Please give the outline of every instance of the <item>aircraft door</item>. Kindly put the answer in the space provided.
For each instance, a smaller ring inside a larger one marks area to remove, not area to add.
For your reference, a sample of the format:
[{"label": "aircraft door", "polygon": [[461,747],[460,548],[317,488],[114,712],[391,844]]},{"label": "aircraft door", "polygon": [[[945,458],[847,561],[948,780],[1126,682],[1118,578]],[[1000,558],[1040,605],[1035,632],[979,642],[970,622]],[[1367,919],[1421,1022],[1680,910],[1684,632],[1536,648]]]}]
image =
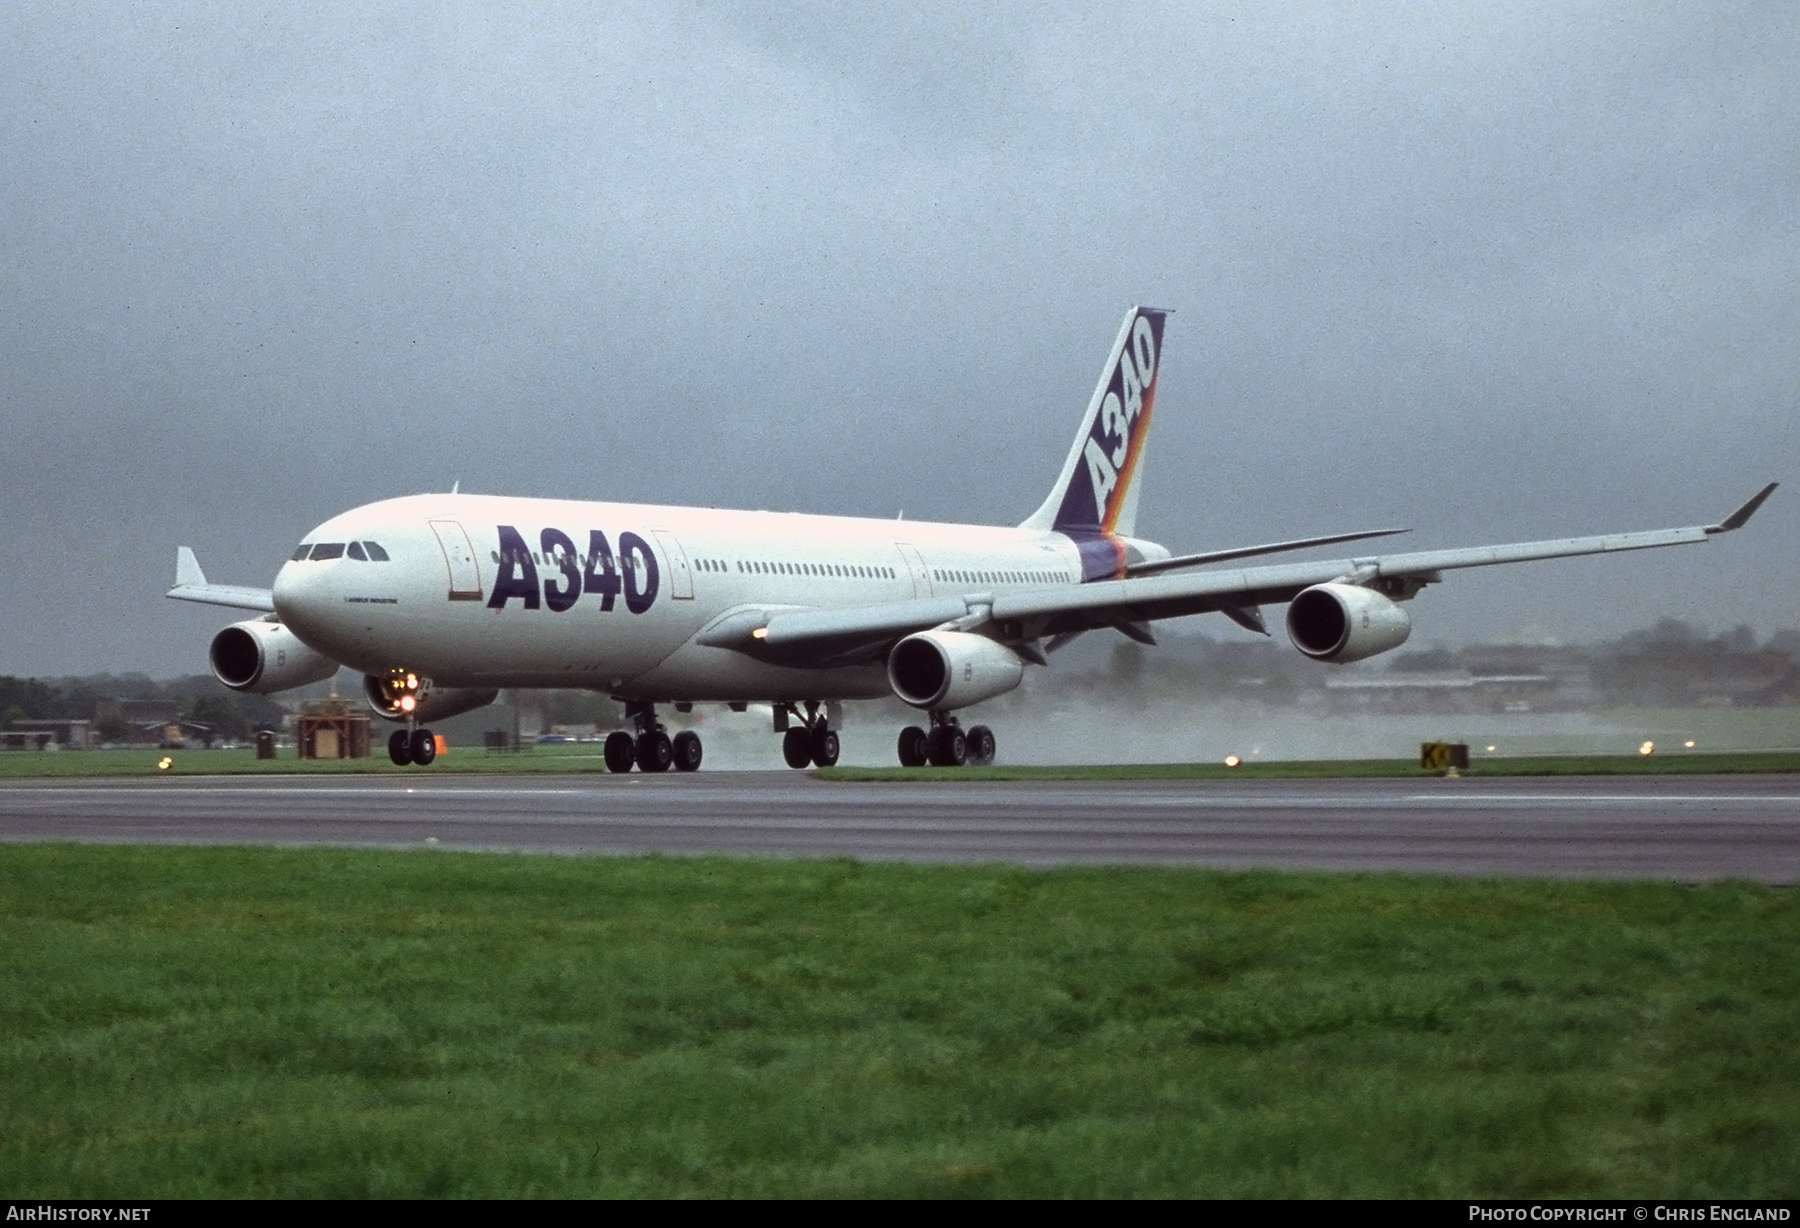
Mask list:
[{"label": "aircraft door", "polygon": [[934,595],[930,572],[918,550],[908,543],[896,542],[896,547],[904,563],[904,571],[911,577],[914,597],[926,597]]},{"label": "aircraft door", "polygon": [[459,522],[446,520],[430,520],[429,525],[437,539],[447,565],[449,584],[448,599],[453,601],[464,600],[481,601],[482,588],[476,556],[468,535]]},{"label": "aircraft door", "polygon": [[691,565],[679,541],[670,530],[652,529],[651,534],[661,546],[668,563],[670,578],[670,596],[679,600],[691,600],[694,594]]}]

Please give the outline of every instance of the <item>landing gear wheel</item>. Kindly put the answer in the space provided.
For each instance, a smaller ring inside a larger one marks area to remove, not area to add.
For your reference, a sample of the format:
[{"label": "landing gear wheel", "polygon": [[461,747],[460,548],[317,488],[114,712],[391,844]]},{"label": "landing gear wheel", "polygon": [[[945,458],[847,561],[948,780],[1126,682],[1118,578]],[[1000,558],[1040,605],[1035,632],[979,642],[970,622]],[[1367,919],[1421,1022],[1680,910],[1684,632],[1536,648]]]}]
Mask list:
[{"label": "landing gear wheel", "polygon": [[395,730],[390,736],[388,743],[388,752],[391,760],[395,765],[402,766],[409,765],[412,761],[412,754],[410,744],[410,736],[407,730]]},{"label": "landing gear wheel", "polygon": [[635,742],[631,734],[623,731],[615,731],[608,736],[604,745],[604,759],[608,770],[614,773],[626,773],[630,771],[635,760]]},{"label": "landing gear wheel", "polygon": [[941,725],[932,730],[928,743],[928,757],[931,765],[942,767],[963,766],[967,757],[967,743],[965,734],[961,729],[951,725]]},{"label": "landing gear wheel", "polygon": [[821,724],[810,733],[809,746],[811,760],[818,768],[831,767],[838,761],[840,748],[839,734]]},{"label": "landing gear wheel", "polygon": [[898,740],[898,757],[901,765],[905,767],[920,767],[928,763],[926,730],[916,726],[907,726],[900,732]]},{"label": "landing gear wheel", "polygon": [[674,766],[680,772],[691,772],[697,770],[701,764],[703,752],[701,741],[698,735],[691,731],[684,731],[675,735],[672,745]]},{"label": "landing gear wheel", "polygon": [[788,729],[783,739],[783,757],[788,766],[797,769],[803,769],[810,765],[812,757],[809,734],[807,730],[797,727]]},{"label": "landing gear wheel", "polygon": [[409,748],[413,762],[420,766],[427,766],[436,758],[436,748],[435,737],[429,729],[421,728],[414,731],[411,735]]},{"label": "landing gear wheel", "polygon": [[654,730],[638,736],[635,747],[637,765],[641,771],[648,773],[658,773],[666,771],[671,765],[674,757],[673,746],[667,734],[660,730]]},{"label": "landing gear wheel", "polygon": [[994,759],[996,750],[995,738],[990,728],[984,725],[977,725],[968,730],[966,735],[967,753],[967,761],[970,765],[983,766],[991,765]]}]

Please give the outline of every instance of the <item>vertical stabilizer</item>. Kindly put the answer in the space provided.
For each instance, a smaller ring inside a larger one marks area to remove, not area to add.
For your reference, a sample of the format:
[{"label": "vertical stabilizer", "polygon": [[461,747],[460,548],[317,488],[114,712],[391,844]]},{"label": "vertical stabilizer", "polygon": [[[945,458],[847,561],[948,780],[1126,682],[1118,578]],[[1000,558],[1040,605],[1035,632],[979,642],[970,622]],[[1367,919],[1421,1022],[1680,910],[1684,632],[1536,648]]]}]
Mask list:
[{"label": "vertical stabilizer", "polygon": [[1166,310],[1136,306],[1127,314],[1057,482],[1043,504],[1020,527],[1066,532],[1079,537],[1133,535],[1144,443],[1152,415],[1159,370]]}]

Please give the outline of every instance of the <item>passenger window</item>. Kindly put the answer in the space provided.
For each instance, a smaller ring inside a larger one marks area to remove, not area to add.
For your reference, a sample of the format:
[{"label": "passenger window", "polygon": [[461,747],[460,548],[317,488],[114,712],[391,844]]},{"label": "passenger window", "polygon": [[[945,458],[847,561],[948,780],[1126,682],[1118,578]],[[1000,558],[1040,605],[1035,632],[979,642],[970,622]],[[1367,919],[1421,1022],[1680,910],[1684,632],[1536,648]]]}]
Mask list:
[{"label": "passenger window", "polygon": [[311,557],[315,561],[336,559],[344,555],[345,547],[343,543],[322,543],[314,546]]},{"label": "passenger window", "polygon": [[367,541],[363,544],[371,561],[385,562],[390,561],[390,557],[383,547],[373,541]]},{"label": "passenger window", "polygon": [[369,561],[361,543],[353,541],[349,543],[346,552],[350,558],[360,561]]}]

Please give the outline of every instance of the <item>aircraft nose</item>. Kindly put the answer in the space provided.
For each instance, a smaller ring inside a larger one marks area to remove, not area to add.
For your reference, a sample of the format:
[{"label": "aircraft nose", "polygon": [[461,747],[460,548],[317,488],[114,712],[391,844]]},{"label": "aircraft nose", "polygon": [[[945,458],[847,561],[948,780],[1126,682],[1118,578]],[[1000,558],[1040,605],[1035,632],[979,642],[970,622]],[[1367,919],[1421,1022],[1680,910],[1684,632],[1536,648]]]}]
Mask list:
[{"label": "aircraft nose", "polygon": [[332,591],[330,567],[289,562],[278,572],[272,590],[273,603],[278,618],[304,639],[309,631],[322,629],[335,604]]}]

